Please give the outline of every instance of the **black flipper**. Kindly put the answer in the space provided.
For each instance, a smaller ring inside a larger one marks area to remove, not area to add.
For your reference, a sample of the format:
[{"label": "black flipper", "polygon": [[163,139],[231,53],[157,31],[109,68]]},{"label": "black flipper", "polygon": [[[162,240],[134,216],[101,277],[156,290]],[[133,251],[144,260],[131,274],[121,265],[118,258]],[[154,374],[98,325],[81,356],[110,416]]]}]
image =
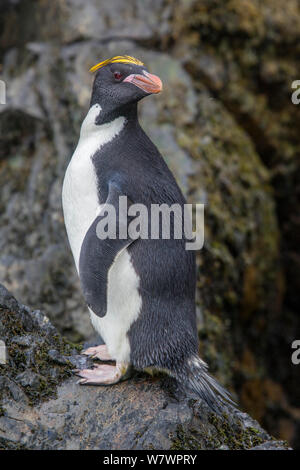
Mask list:
[{"label": "black flipper", "polygon": [[[119,200],[120,196],[124,196],[118,184],[111,182],[109,185],[109,190],[107,199],[105,205],[109,205],[113,206],[115,210],[117,223],[116,238],[111,238],[101,239],[97,234],[97,229],[99,222],[103,223],[105,218],[107,218],[107,212],[104,207],[99,216],[97,216],[87,232],[81,247],[79,263],[79,275],[84,297],[88,305],[93,312],[100,317],[104,317],[107,310],[107,296],[108,274],[110,268],[119,252],[127,247],[134,241],[128,237],[124,239],[119,239],[119,228],[127,234],[128,225],[131,219],[129,216],[120,218],[119,209]],[[133,203],[127,197],[127,203],[129,207]]]}]

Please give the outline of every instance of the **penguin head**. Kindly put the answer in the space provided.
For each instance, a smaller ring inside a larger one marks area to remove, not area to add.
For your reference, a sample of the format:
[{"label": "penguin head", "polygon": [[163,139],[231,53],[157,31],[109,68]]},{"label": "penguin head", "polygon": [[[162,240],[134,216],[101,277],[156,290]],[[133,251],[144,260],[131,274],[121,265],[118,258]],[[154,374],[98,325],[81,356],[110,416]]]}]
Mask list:
[{"label": "penguin head", "polygon": [[96,65],[89,70],[93,72],[97,71],[94,81],[90,107],[94,106],[95,104],[99,104],[101,108],[101,112],[96,119],[95,124],[102,124],[110,121],[119,116],[128,114],[132,108],[136,108],[136,103],[146,96],[158,93],[162,90],[162,83],[159,77],[150,73],[141,61],[129,56],[117,56],[107,60]]}]

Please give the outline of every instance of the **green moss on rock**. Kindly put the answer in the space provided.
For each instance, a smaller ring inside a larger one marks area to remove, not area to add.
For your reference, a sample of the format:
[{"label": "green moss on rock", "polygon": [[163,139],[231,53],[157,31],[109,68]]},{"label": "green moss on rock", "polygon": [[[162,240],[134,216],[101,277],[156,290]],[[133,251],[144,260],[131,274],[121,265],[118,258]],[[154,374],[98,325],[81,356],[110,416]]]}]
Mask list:
[{"label": "green moss on rock", "polygon": [[[8,363],[0,366],[0,374],[13,381],[24,393],[28,399],[30,404],[35,404],[39,401],[55,396],[57,385],[71,375],[72,364],[68,361],[67,357],[74,352],[74,345],[57,334],[52,326],[48,328],[39,328],[35,321],[28,311],[13,310],[6,308],[0,307],[0,318],[4,328],[4,333],[1,337],[5,342],[8,354]],[[61,364],[54,362],[49,354],[50,350],[55,350],[62,358]],[[5,392],[5,387],[0,389],[0,402]],[[25,337],[29,341],[24,341]],[[47,321],[44,316],[44,321]]]}]

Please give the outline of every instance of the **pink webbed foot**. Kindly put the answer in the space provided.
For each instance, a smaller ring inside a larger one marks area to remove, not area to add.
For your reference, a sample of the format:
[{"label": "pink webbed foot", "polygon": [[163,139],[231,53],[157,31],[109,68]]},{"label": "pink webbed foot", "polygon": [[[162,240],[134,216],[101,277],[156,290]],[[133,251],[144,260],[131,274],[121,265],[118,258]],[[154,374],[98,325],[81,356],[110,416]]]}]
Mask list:
[{"label": "pink webbed foot", "polygon": [[98,359],[102,361],[112,361],[113,359],[110,355],[108,351],[107,347],[104,343],[103,345],[95,346],[96,347],[91,347],[83,351],[82,354],[89,356],[94,359]]},{"label": "pink webbed foot", "polygon": [[118,382],[124,374],[126,370],[126,368],[120,364],[115,365],[117,366],[102,364],[101,365],[97,365],[92,369],[77,370],[73,371],[80,377],[83,377],[77,383],[83,385],[87,384],[92,385],[105,385],[114,384]]}]

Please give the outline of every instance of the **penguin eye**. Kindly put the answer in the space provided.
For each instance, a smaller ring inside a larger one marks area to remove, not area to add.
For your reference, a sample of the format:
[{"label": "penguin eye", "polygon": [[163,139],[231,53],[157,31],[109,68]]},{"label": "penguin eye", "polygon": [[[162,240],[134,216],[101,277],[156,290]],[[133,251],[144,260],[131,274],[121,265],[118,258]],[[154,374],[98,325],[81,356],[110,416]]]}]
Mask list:
[{"label": "penguin eye", "polygon": [[115,73],[114,71],[114,77],[116,80],[120,80],[122,78],[122,74],[120,72],[116,71]]}]

